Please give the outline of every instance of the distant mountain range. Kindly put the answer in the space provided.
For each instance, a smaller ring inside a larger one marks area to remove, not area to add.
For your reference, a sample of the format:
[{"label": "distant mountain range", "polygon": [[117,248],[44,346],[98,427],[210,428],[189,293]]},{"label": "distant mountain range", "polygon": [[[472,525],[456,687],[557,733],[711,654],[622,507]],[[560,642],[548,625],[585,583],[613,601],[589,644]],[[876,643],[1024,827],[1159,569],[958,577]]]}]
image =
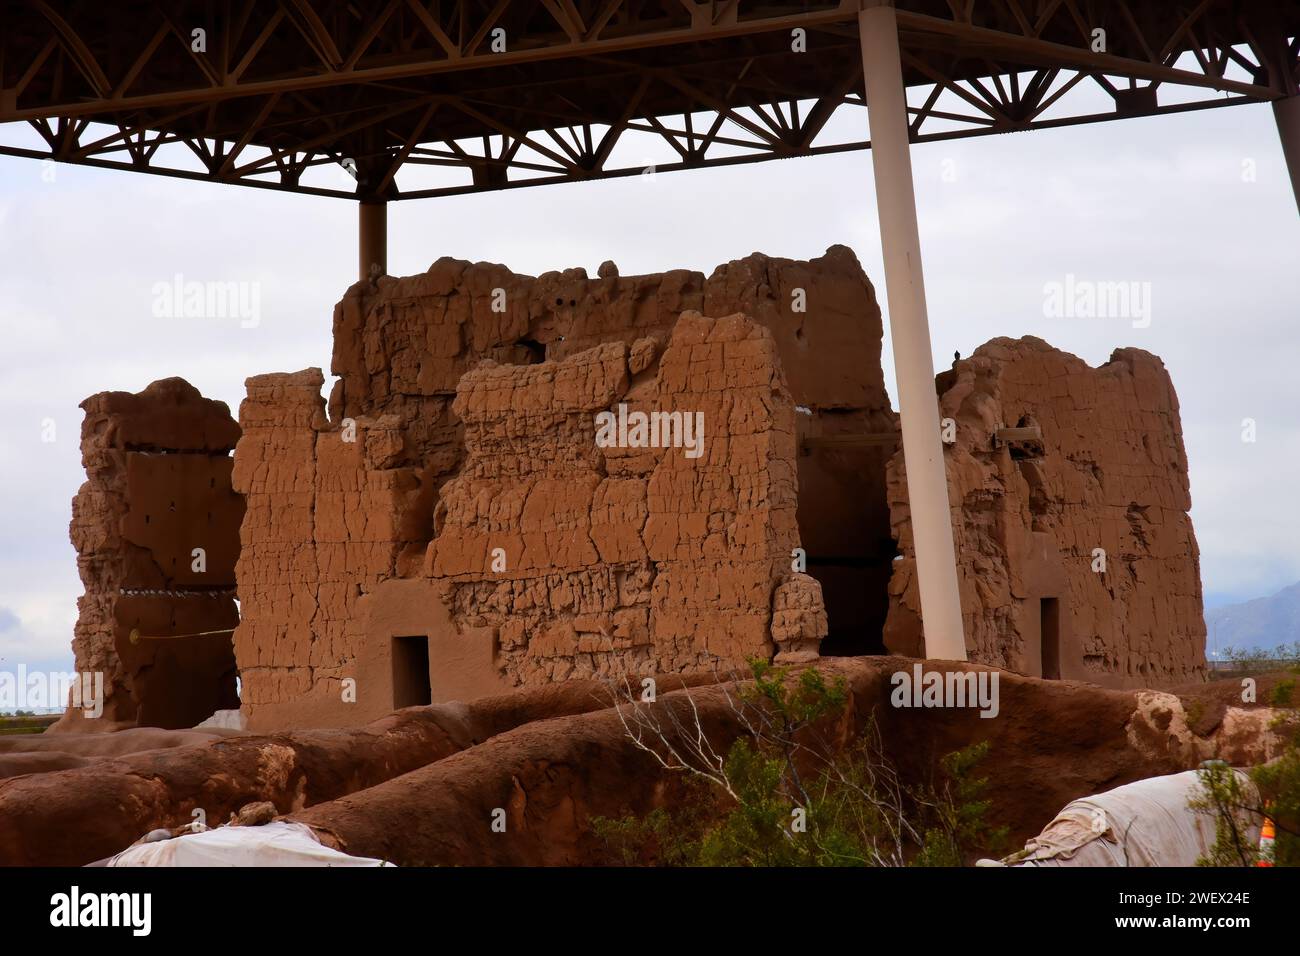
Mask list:
[{"label": "distant mountain range", "polygon": [[1207,610],[1205,616],[1207,627],[1207,649],[1232,647],[1239,649],[1270,649],[1282,644],[1300,641],[1300,581],[1270,596]]}]

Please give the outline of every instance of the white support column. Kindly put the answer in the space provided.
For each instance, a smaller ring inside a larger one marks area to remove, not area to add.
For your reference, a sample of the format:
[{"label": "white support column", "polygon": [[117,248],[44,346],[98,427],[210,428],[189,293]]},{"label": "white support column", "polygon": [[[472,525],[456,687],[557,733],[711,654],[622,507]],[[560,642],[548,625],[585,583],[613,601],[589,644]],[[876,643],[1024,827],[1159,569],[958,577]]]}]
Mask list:
[{"label": "white support column", "polygon": [[871,137],[871,152],[877,197],[892,342],[896,369],[907,482],[927,658],[966,661],[966,652],[924,288],[908,138],[908,120],[894,7],[880,4],[863,9],[858,16]]},{"label": "white support column", "polygon": [[1285,160],[1298,210],[1300,210],[1300,94],[1295,94],[1273,101],[1272,105]]}]

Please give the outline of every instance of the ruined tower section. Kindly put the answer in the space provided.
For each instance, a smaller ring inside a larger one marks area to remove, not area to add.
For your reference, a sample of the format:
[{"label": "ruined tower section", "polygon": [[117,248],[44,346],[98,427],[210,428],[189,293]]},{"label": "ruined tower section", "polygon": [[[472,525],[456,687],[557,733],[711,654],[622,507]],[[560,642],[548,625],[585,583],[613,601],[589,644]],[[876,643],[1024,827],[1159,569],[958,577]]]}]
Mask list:
[{"label": "ruined tower section", "polygon": [[231,487],[232,453],[240,432],[224,403],[207,399],[181,378],[157,380],[140,393],[104,392],[84,400],[81,448],[87,479],[73,500],[70,530],[85,591],[80,600],[73,646],[78,673],[103,673],[104,703],[102,721],[85,720],[84,708],[70,709],[60,729],[92,730],[117,721],[169,728],[192,727],[220,709],[237,708],[236,667],[230,635],[239,620],[234,577],[244,503]]},{"label": "ruined tower section", "polygon": [[516,366],[566,358],[601,344],[652,339],[662,344],[685,310],[716,317],[743,313],[769,330],[795,404],[800,533],[809,573],[822,583],[832,625],[822,653],[878,653],[887,607],[885,595],[894,551],[885,492],[885,465],[897,442],[897,420],[884,387],[881,366],[882,322],[874,290],[851,249],[836,245],[809,262],[754,255],[718,266],[709,276],[687,270],[623,277],[612,263],[604,263],[592,278],[582,268],[523,277],[499,265],[440,258],[425,274],[354,285],[335,310],[333,372],[339,376],[330,398],[330,420],[393,415],[404,441],[395,463],[416,469],[422,487],[411,519],[432,539],[432,510],[440,484],[456,473],[465,453],[460,424],[452,408],[459,377],[485,359]]},{"label": "ruined tower section", "polygon": [[[796,579],[781,593],[777,625],[792,653],[811,655],[822,639],[821,596],[845,624],[843,651],[877,650],[885,612],[884,587],[893,550],[884,498],[884,464],[896,430],[880,376],[881,323],[873,292],[852,251],[836,246],[810,263],[753,256],[717,268],[711,276],[685,270],[625,278],[608,262],[591,278],[582,268],[523,277],[499,265],[440,259],[423,275],[358,283],[345,294],[334,315],[333,385],[326,415],[318,396],[320,373],[253,377],[240,417],[246,434],[237,454],[236,487],[250,497],[239,569],[240,586],[267,597],[248,609],[236,643],[245,681],[245,711],[254,725],[350,723],[384,712],[405,694],[339,711],[348,668],[388,673],[388,663],[363,660],[370,633],[413,638],[446,630],[428,619],[460,610],[459,627],[491,633],[490,615],[464,612],[465,569],[430,578],[426,556],[457,519],[477,528],[443,493],[475,452],[462,406],[484,436],[497,426],[458,391],[462,378],[486,361],[517,369],[564,361],[603,346],[623,346],[630,389],[647,389],[683,312],[723,317],[743,312],[766,331],[776,367],[785,368],[795,421],[787,433],[797,479],[796,528],[781,530],[786,574],[800,547],[810,580]],[[518,682],[549,674],[608,671],[593,660],[543,663],[536,653],[523,655],[507,627],[497,650],[476,639],[427,649],[443,665],[446,693],[464,698],[503,689],[498,678]],[[693,639],[684,634],[614,657],[666,653],[674,668],[699,657]],[[765,624],[743,623],[738,645],[771,644],[772,594],[755,605]],[[537,468],[578,467],[561,453],[534,445],[510,453]],[[683,614],[698,604],[684,579],[663,597]],[[271,514],[280,485],[307,496],[284,516]],[[741,598],[734,569],[720,583],[722,608]],[[609,633],[646,639],[627,612]],[[684,475],[634,473],[619,477],[640,482],[686,481]],[[486,681],[481,659],[499,653],[507,665]],[[693,542],[716,547],[715,529],[688,527]],[[567,565],[555,573],[591,573],[611,567],[602,559],[597,566]],[[720,484],[673,488],[676,493],[722,494]],[[488,445],[477,449],[480,469],[499,468]],[[397,644],[419,672],[423,648]],[[422,701],[430,691],[417,681],[409,699]],[[579,636],[588,620],[576,614],[568,622]],[[619,565],[667,560],[650,553]],[[610,485],[602,493],[626,494],[631,485]],[[847,442],[818,444],[834,436],[858,436]],[[441,581],[438,600],[430,600],[431,581]],[[622,609],[648,610],[639,597]],[[323,557],[325,543],[342,557]],[[642,587],[629,577],[619,587]]]},{"label": "ruined tower section", "polygon": [[[1119,349],[1098,369],[1033,337],[991,340],[938,378],[942,419],[951,419],[945,452],[968,651],[972,660],[1036,676],[1087,680],[1106,686],[1150,686],[1197,679],[1204,671],[1204,637],[1198,549],[1189,514],[1190,493],[1177,396],[1160,359],[1139,349]],[[919,656],[923,646],[902,452],[889,463],[889,502],[901,553],[892,576],[886,642],[891,651]]]}]

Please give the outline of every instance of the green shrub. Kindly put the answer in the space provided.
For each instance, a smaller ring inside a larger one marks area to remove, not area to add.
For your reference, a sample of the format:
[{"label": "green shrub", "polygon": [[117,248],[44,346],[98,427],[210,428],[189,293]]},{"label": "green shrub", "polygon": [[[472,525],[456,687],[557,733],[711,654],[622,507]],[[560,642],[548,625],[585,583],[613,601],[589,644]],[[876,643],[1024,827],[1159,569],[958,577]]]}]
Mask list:
[{"label": "green shrub", "polygon": [[752,682],[742,687],[732,705],[754,734],[734,741],[719,766],[675,766],[688,774],[683,790],[671,809],[658,808],[643,817],[595,818],[591,824],[618,862],[683,866],[959,866],[978,850],[992,850],[1003,842],[1006,831],[988,826],[987,780],[973,773],[989,749],[984,742],[943,757],[936,782],[924,787],[904,786],[882,755],[874,723],[846,748],[829,747],[816,732],[818,723],[842,713],[849,694],[842,677],[828,684],[821,673],[810,667],[791,680],[786,670],[762,661],[752,661]]},{"label": "green shrub", "polygon": [[1246,831],[1252,825],[1257,826],[1265,816],[1273,821],[1275,829],[1273,860],[1275,866],[1300,866],[1300,715],[1293,711],[1281,716],[1272,727],[1284,740],[1283,752],[1273,761],[1248,769],[1249,786],[1225,763],[1217,761],[1199,770],[1201,791],[1189,804],[1193,809],[1214,815],[1216,839],[1208,854],[1197,863],[1206,866],[1252,866],[1260,861],[1259,844],[1247,837]]}]

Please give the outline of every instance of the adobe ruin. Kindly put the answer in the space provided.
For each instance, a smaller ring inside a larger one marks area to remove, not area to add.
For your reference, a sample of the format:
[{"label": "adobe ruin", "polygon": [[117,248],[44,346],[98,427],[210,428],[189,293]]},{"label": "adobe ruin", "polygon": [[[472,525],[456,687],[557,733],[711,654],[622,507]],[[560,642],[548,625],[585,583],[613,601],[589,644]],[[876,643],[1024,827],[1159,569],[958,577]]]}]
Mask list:
[{"label": "adobe ruin", "polygon": [[[472,696],[552,680],[741,666],[754,655],[805,659],[814,652],[833,614],[849,626],[830,637],[857,653],[879,651],[892,546],[884,495],[885,446],[800,452],[807,437],[893,433],[895,425],[880,371],[881,323],[872,288],[851,250],[836,246],[811,263],[752,256],[714,270],[625,278],[608,262],[593,280],[582,269],[527,278],[495,265],[440,260],[424,275],[355,285],[336,309],[333,369],[338,376],[326,412],[319,370],[250,378],[233,481],[248,503],[238,572],[244,617],[235,638],[243,685],[243,710],[254,727],[365,721],[403,704]],[[709,433],[703,454],[597,447],[595,415],[622,406],[704,413]],[[808,553],[807,577],[794,565],[796,548]],[[491,549],[504,549],[504,565],[493,571]],[[517,493],[522,482],[538,483],[535,496]]]},{"label": "adobe ruin", "polygon": [[[1205,637],[1198,548],[1189,513],[1191,501],[1177,395],[1160,359],[1139,349],[1118,349],[1097,369],[1037,338],[994,339],[938,377],[941,419],[951,420],[953,441],[944,447],[966,638],[972,660],[1033,676],[1084,680],[1110,687],[1147,687],[1203,677]],[[889,463],[889,500],[901,556],[895,566],[884,642],[893,653],[921,656],[922,642],[902,452]]]},{"label": "adobe ruin", "polygon": [[[244,514],[243,500],[231,490],[231,456],[240,432],[225,403],[206,399],[181,378],[154,381],[140,393],[103,392],[82,401],[81,452],[87,479],[73,500],[70,532],[85,593],[79,600],[73,647],[77,673],[103,673],[103,723],[175,728],[192,727],[219,709],[237,708],[236,665],[230,633],[240,620],[235,595],[235,563],[240,550],[238,529]],[[91,730],[101,722],[86,719],[84,708],[70,707],[56,730]]]},{"label": "adobe ruin", "polygon": [[[754,256],[702,272],[621,277],[610,262],[592,279],[581,268],[528,278],[498,265],[440,259],[423,275],[357,283],[335,309],[332,370],[338,377],[326,402],[319,368],[248,378],[229,486],[245,508],[234,570],[241,607],[233,644],[242,683],[241,711],[251,729],[362,724],[401,706],[484,696],[564,680],[729,670],[756,656],[784,661],[890,652],[922,654],[901,448],[881,369],[882,322],[873,289],[850,249],[835,247],[808,263]],[[1158,358],[1127,348],[1098,370],[1035,339],[998,339],[939,376],[940,417],[951,419],[952,443],[945,446],[970,660],[1021,672],[1119,686],[1155,686],[1201,677],[1204,667],[1199,575],[1176,395]],[[669,439],[608,441],[601,437],[603,415],[622,424],[635,414],[677,416]],[[701,412],[702,444],[681,430]],[[1095,547],[1108,555],[1104,573],[1092,571]]]}]

